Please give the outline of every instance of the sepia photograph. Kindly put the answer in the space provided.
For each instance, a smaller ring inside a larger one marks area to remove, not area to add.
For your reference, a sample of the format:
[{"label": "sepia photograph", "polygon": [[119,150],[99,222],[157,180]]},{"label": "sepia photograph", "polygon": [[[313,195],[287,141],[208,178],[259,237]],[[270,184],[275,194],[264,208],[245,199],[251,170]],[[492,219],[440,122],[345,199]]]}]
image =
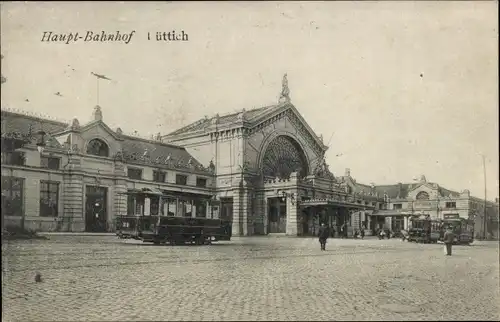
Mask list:
[{"label": "sepia photograph", "polygon": [[0,1],[1,102],[2,321],[496,321],[500,321],[499,188],[498,1],[96,1],[24,2]]}]

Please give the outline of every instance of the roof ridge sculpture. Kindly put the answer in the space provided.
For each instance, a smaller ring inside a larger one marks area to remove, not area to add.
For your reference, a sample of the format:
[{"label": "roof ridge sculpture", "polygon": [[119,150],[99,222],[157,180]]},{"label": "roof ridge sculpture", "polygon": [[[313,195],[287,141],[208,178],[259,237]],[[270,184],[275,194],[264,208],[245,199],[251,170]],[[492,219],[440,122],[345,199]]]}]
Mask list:
[{"label": "roof ridge sculpture", "polygon": [[9,113],[17,115],[22,116],[28,117],[40,120],[54,123],[58,123],[61,125],[67,125],[71,124],[71,121],[69,120],[58,118],[52,116],[47,114],[30,111],[2,106],[1,108],[1,112]]},{"label": "roof ridge sculpture", "polygon": [[129,139],[139,141],[143,141],[149,143],[154,144],[171,147],[183,149],[186,149],[183,146],[172,143],[165,142],[154,139],[152,139],[143,135],[133,134],[134,133],[121,132],[123,133],[119,134],[122,138],[127,139]]}]

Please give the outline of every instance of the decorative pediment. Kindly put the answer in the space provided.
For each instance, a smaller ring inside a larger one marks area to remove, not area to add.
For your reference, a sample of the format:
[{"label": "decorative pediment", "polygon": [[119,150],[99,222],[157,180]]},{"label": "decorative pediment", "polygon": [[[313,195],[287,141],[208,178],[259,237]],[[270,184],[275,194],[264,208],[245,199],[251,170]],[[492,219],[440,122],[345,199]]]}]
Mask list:
[{"label": "decorative pediment", "polygon": [[88,132],[97,128],[102,130],[107,134],[109,135],[114,139],[119,141],[124,139],[122,138],[103,122],[100,120],[96,120],[98,121],[93,121],[85,125],[80,128],[81,133],[83,133]]},{"label": "decorative pediment", "polygon": [[427,182],[422,182],[424,183],[421,183],[411,186],[411,189],[409,190],[409,194],[411,194],[421,190],[437,190],[438,188],[439,187],[435,184]]},{"label": "decorative pediment", "polygon": [[320,160],[328,148],[314,132],[297,110],[291,103],[284,103],[281,109],[275,109],[255,120],[248,130],[249,134],[269,129],[273,130],[273,125],[281,119],[286,117],[294,127],[297,135],[300,135],[307,143],[315,153]]},{"label": "decorative pediment", "polygon": [[412,187],[412,188],[408,193],[408,198],[412,200],[431,200],[436,199],[439,193],[437,185],[432,183],[427,182],[423,182]]}]

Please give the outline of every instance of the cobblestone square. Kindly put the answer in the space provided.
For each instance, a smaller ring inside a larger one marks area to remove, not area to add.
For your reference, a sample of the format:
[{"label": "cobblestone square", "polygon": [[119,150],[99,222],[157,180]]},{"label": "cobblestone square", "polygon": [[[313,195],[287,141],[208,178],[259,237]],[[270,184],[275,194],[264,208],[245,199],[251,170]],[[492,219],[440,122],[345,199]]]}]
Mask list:
[{"label": "cobblestone square", "polygon": [[[318,241],[312,238],[277,238],[269,237],[235,238],[230,242],[204,246],[156,246],[130,241],[122,241],[110,236],[51,236],[49,240],[9,242],[2,245],[2,321],[68,321],[83,320],[106,321],[142,320],[428,320],[500,320],[498,242],[476,242],[471,246],[455,246],[451,257],[444,256],[442,245],[427,245],[404,243],[399,240],[329,240],[326,252],[320,251]],[[35,272],[41,272],[42,283],[35,283]]]}]

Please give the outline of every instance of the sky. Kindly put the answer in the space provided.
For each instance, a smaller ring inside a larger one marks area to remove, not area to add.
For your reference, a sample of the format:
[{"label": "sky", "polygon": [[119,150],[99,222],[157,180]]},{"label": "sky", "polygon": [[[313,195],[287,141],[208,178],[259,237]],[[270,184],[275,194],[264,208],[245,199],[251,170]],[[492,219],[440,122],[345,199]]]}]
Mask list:
[{"label": "sky", "polygon": [[[339,177],[348,167],[357,182],[382,184],[409,183],[420,175],[449,189],[460,191],[468,188],[474,196],[484,198],[483,154],[485,160],[487,197],[490,201],[499,196],[498,104],[498,1],[422,2],[344,2],[59,2],[1,2],[1,30],[2,75],[8,79],[2,86],[1,96],[2,106],[48,115],[66,120],[76,117],[82,124],[90,120],[93,108],[98,103],[102,108],[104,121],[112,128],[121,127],[124,132],[137,132],[145,136],[160,132],[165,134],[200,118],[274,104],[278,101],[283,73],[288,74],[291,101],[316,133],[323,136],[329,149],[326,155],[331,171]],[[44,31],[65,34],[78,32],[84,36],[87,31],[126,34],[135,31],[129,43],[76,42],[68,44],[41,41]],[[187,33],[189,41],[181,42],[148,40],[148,34],[173,31]],[[112,81],[101,80],[98,85],[91,72],[107,75]]]}]

